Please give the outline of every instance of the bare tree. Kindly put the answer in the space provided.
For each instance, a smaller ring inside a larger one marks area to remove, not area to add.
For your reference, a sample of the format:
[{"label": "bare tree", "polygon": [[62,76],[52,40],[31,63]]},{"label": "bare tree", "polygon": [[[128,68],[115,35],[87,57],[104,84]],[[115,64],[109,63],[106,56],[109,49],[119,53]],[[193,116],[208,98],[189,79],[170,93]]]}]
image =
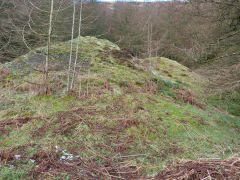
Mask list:
[{"label": "bare tree", "polygon": [[71,72],[72,60],[73,46],[74,30],[75,26],[75,22],[76,6],[76,1],[73,1],[73,11],[72,20],[73,18],[72,25],[72,31],[71,40],[70,55],[69,59],[68,74],[67,87],[67,91],[71,90],[70,89],[70,76]]},{"label": "bare tree", "polygon": [[51,7],[49,19],[49,26],[48,35],[47,50],[46,60],[45,67],[45,78],[47,84],[48,78],[48,73],[50,54],[51,42],[52,26],[53,13],[54,5],[54,0],[51,0]]},{"label": "bare tree", "polygon": [[152,23],[149,22],[148,25],[148,57],[151,58],[152,56]]},{"label": "bare tree", "polygon": [[82,17],[82,13],[83,3],[82,1],[84,0],[80,0],[80,11],[79,20],[78,35],[77,45],[76,50],[75,59],[73,71],[72,76],[71,88],[70,86],[71,90],[73,88],[76,75],[76,69],[78,57],[80,43],[81,33]]}]

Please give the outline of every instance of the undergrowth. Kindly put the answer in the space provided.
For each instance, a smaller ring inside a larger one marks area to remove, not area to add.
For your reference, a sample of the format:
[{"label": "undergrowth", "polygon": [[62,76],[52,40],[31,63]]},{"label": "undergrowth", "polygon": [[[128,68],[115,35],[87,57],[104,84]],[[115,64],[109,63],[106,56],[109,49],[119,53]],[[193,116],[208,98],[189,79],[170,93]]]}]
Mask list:
[{"label": "undergrowth", "polygon": [[226,91],[222,93],[214,94],[216,95],[211,95],[208,99],[209,103],[213,104],[213,105],[222,109],[228,112],[233,115],[238,116],[240,116],[240,92],[237,88],[236,90],[228,91]]}]

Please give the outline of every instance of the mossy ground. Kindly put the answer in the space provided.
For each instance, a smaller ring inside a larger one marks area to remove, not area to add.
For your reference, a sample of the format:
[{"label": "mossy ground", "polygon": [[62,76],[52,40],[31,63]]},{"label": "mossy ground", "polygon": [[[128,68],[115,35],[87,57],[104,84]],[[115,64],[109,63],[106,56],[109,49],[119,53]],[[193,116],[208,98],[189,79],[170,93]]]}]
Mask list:
[{"label": "mossy ground", "polygon": [[[71,162],[68,156],[79,157],[93,160],[100,165],[109,159],[127,166],[137,167],[137,172],[141,175],[153,176],[159,169],[163,168],[169,163],[174,163],[180,159],[215,158],[225,158],[235,153],[239,153],[240,143],[240,117],[222,113],[209,105],[204,92],[207,82],[202,78],[187,68],[174,61],[164,58],[141,59],[132,67],[119,61],[116,57],[112,55],[111,50],[120,50],[117,46],[105,40],[99,40],[95,38],[87,37],[82,39],[80,55],[82,61],[89,60],[84,68],[80,68],[74,91],[70,93],[65,93],[66,83],[66,68],[58,67],[56,62],[52,64],[54,68],[50,73],[50,80],[52,87],[52,95],[36,95],[37,88],[27,88],[19,90],[17,86],[28,85],[26,81],[41,82],[41,73],[32,70],[30,66],[32,59],[37,62],[37,67],[41,66],[33,57],[32,52],[3,67],[10,69],[10,73],[1,80],[1,96],[0,103],[5,103],[0,110],[2,122],[6,119],[21,117],[39,117],[21,125],[7,125],[1,127],[0,142],[1,150],[16,147],[23,147],[9,152],[9,156],[20,155],[24,159],[9,159],[0,157],[1,163],[0,177],[12,179],[17,179],[31,178],[30,171],[39,164],[37,157],[34,162],[30,162],[40,152],[53,152],[58,151],[58,160],[65,156],[66,161]],[[53,55],[52,60],[66,65],[68,61],[67,56],[69,52],[69,42],[54,45],[52,49]],[[54,174],[52,178],[49,174],[41,174],[40,177],[47,177],[51,179],[63,177],[69,178],[73,175],[68,171]],[[178,90],[189,91],[193,101],[182,99],[178,94]],[[42,56],[44,52],[44,47],[35,51]],[[195,102],[199,102],[204,108],[199,107]],[[117,177],[125,177],[120,172]],[[151,70],[147,67],[151,63]],[[69,155],[64,155],[65,151]],[[79,174],[84,173],[79,170]]]}]

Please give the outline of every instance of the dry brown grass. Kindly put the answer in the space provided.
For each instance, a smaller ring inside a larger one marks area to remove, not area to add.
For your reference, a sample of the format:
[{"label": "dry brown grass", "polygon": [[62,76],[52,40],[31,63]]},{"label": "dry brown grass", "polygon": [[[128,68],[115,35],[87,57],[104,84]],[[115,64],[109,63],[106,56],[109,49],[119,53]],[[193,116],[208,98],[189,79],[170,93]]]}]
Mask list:
[{"label": "dry brown grass", "polygon": [[7,68],[0,68],[0,78],[3,78],[7,76],[10,72],[11,71]]},{"label": "dry brown grass", "polygon": [[207,180],[216,179],[221,180],[228,179],[235,180],[239,180],[240,176],[240,158],[236,157],[235,158],[231,158],[226,160],[218,160],[220,159],[214,160],[216,159],[210,160],[212,159],[194,161],[192,160],[188,161],[171,168],[165,170],[161,170],[155,178],[157,180]]},{"label": "dry brown grass", "polygon": [[128,117],[126,118],[120,119],[119,121],[120,125],[124,127],[124,128],[128,128],[132,126],[136,126],[142,122],[138,117]]},{"label": "dry brown grass", "polygon": [[41,119],[38,117],[15,117],[17,118],[13,118],[0,121],[0,127],[9,126],[14,126],[14,125],[19,127],[20,126],[21,126],[25,124],[34,119]]},{"label": "dry brown grass", "polygon": [[178,88],[180,89],[176,89],[177,99],[182,100],[186,103],[189,103],[200,108],[200,109],[204,109],[206,108],[202,105],[203,104],[199,102],[193,92],[190,91],[183,87]]},{"label": "dry brown grass", "polygon": [[151,81],[149,81],[145,83],[143,88],[143,92],[152,94],[156,94],[156,93],[158,90],[158,86],[155,82]]},{"label": "dry brown grass", "polygon": [[16,87],[15,88],[16,91],[23,92],[31,92],[35,95],[39,96],[42,95],[51,94],[52,92],[52,87],[50,83],[48,82],[46,82],[42,80],[35,80],[31,82],[29,81],[24,81],[26,82]]}]

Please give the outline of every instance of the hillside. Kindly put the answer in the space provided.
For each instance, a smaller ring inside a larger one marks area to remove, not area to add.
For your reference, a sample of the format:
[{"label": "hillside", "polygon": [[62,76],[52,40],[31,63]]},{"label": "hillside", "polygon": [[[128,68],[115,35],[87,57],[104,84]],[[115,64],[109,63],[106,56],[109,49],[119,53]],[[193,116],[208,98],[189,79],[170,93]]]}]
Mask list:
[{"label": "hillside", "polygon": [[[144,59],[137,59],[126,49],[121,49],[110,41],[98,39],[93,37],[81,37],[81,48],[79,52],[78,74],[74,90],[69,93],[65,93],[70,46],[69,42],[54,44],[51,49],[49,81],[49,94],[45,95],[43,89],[43,64],[45,60],[46,48],[39,48],[6,64],[0,66],[0,177],[14,179],[30,179],[34,178],[45,179],[139,179],[139,177],[153,177],[162,169],[183,159],[216,158],[224,159],[239,152],[240,144],[240,117],[231,115],[216,108],[210,103],[207,96],[209,81],[177,62],[169,59],[160,57]],[[75,39],[74,48],[77,44]]]},{"label": "hillside", "polygon": [[[221,109],[227,111],[232,114],[236,116],[240,116],[240,64],[239,55],[234,55],[230,56],[222,56],[222,58],[214,59],[209,62],[204,64],[200,66],[197,69],[193,70],[204,77],[209,80],[210,84],[208,89],[209,93],[209,102]],[[229,52],[226,49],[225,53]]]}]

